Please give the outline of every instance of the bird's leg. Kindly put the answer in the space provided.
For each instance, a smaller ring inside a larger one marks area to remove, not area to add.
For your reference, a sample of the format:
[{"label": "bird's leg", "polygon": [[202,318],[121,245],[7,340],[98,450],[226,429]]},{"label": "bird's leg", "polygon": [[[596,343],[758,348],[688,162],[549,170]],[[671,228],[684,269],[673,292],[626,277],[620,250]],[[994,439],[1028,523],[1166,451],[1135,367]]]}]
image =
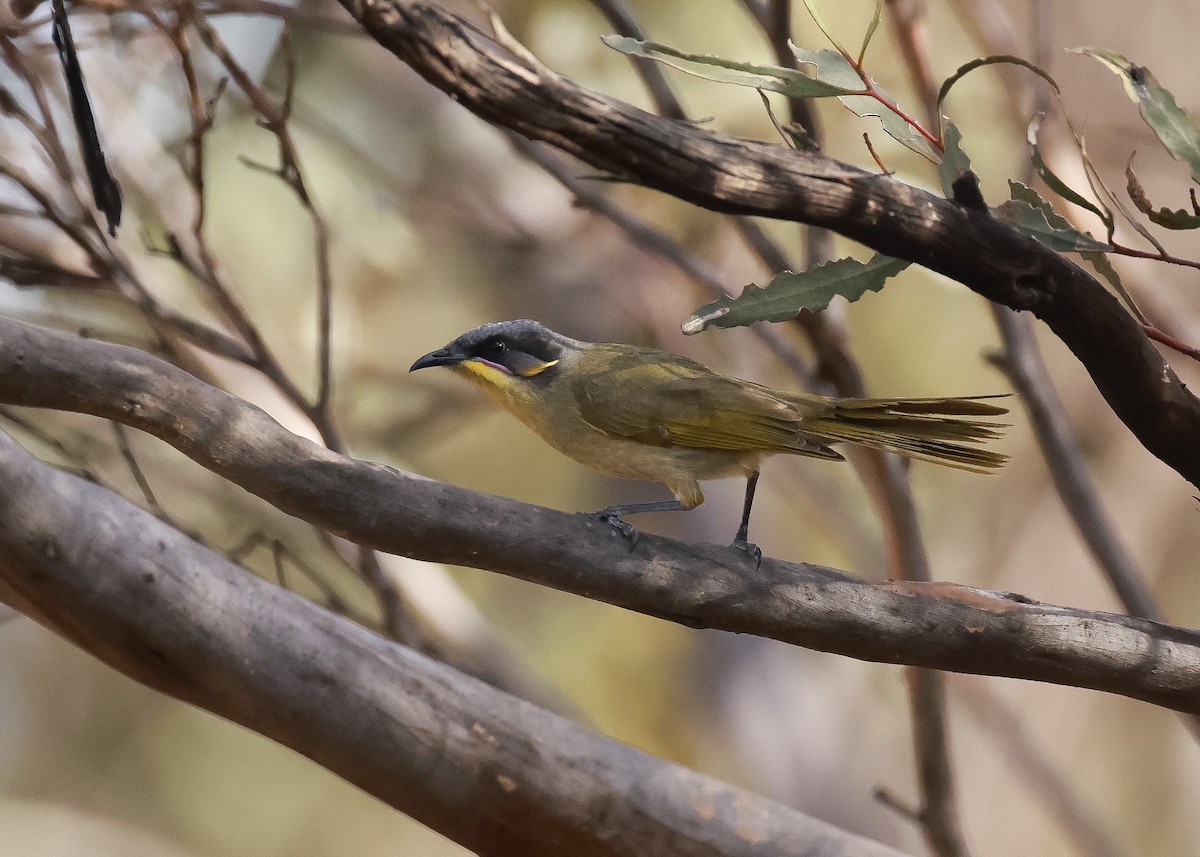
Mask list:
[{"label": "bird's leg", "polygon": [[759,474],[756,469],[748,477],[741,521],[734,540],[731,546],[749,554],[755,559],[756,569],[761,563],[762,553],[760,548],[755,544],[748,542],[748,526]]},{"label": "bird's leg", "polygon": [[633,513],[672,511],[682,511],[688,508],[677,499],[673,500],[610,506],[595,514],[600,520],[608,523],[630,541],[630,551],[636,545],[639,535],[637,530],[630,524],[622,519],[622,515]]}]

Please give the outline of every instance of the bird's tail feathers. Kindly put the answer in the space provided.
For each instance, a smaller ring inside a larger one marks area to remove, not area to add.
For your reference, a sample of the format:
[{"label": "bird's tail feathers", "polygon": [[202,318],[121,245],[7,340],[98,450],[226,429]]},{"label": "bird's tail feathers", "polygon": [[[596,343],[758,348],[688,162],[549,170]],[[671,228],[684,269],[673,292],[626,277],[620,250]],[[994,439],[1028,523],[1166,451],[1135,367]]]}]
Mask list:
[{"label": "bird's tail feathers", "polygon": [[828,413],[805,420],[804,432],[820,442],[847,442],[974,472],[988,473],[1003,465],[1009,457],[978,445],[1001,436],[1005,424],[978,419],[1006,414],[1008,410],[983,400],[1004,396],[977,396],[948,398],[831,400]]}]

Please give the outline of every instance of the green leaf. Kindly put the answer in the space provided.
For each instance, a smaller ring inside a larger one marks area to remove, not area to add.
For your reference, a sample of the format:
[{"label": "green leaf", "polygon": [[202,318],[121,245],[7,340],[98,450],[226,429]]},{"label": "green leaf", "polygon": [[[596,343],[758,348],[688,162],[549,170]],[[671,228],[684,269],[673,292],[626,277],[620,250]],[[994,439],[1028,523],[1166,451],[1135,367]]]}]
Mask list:
[{"label": "green leaf", "polygon": [[972,71],[981,67],[996,64],[1010,64],[1024,67],[1046,80],[1056,93],[1060,92],[1058,85],[1048,73],[1036,65],[1028,61],[1012,55],[994,55],[973,60],[963,65],[952,75],[944,81],[939,91],[937,99],[937,112],[941,113],[941,107],[950,90],[959,80]]},{"label": "green leaf", "polygon": [[816,4],[815,0],[804,0],[805,7],[816,25],[841,55],[849,54],[834,36],[829,26],[823,19]]},{"label": "green leaf", "polygon": [[971,170],[971,161],[961,146],[961,133],[953,122],[947,124],[944,133],[944,143],[945,149],[943,158],[938,168],[939,176],[943,191],[947,199],[953,199],[954,195],[952,185],[959,177]]},{"label": "green leaf", "polygon": [[709,80],[776,92],[792,98],[829,97],[862,90],[862,83],[855,74],[852,86],[848,89],[813,78],[797,70],[783,67],[740,62],[709,55],[686,53],[662,44],[609,34],[601,39],[607,46],[628,55],[652,59],[694,76]]},{"label": "green leaf", "polygon": [[1113,216],[1111,212],[1103,211],[1089,200],[1074,190],[1049,168],[1042,155],[1038,143],[1038,133],[1042,117],[1039,113],[1030,122],[1027,128],[1027,141],[1030,146],[1032,163],[1038,174],[1050,189],[1068,201],[1094,213],[1105,223],[1106,229],[1112,232]]},{"label": "green leaf", "polygon": [[865,263],[848,257],[801,272],[784,271],[774,277],[765,288],[750,283],[737,298],[723,297],[698,309],[682,326],[684,334],[697,334],[711,326],[726,328],[746,325],[759,321],[783,321],[795,317],[803,309],[818,311],[825,308],[833,297],[841,296],[852,302],[869,291],[879,291],[887,280],[909,266],[910,262],[878,254]]},{"label": "green leaf", "polygon": [[862,45],[858,55],[858,65],[862,65],[867,49],[881,19],[881,15],[885,0],[876,0],[876,5],[872,20],[869,25],[864,37]]},{"label": "green leaf", "polygon": [[1026,185],[1010,180],[1009,185],[1011,199],[993,210],[998,217],[1058,252],[1108,252],[1112,250],[1111,246],[1071,227],[1067,221],[1055,212],[1047,201]]},{"label": "green leaf", "polygon": [[[1013,197],[1029,204],[1042,211],[1051,227],[1059,229],[1072,229],[1070,223],[1053,209],[1047,201],[1030,188],[1018,182],[1010,181],[1010,192]],[[1095,250],[1093,251],[1080,251],[1080,255],[1091,264],[1098,274],[1104,277],[1122,297],[1126,299],[1130,306],[1136,309],[1117,272],[1106,254],[1107,251]]]},{"label": "green leaf", "polygon": [[[700,78],[770,91],[797,98],[837,96],[848,109],[862,117],[876,116],[882,121],[885,132],[911,150],[936,163],[941,160],[938,150],[905,119],[871,96],[863,95],[865,84],[848,60],[835,50],[811,52],[791,46],[798,61],[813,68],[813,77],[792,68],[741,62],[703,54],[689,54],[659,43],[611,35],[602,39],[607,46],[626,54],[655,60]],[[874,84],[880,95],[895,104],[882,88]]]},{"label": "green leaf", "polygon": [[1124,56],[1108,49],[1081,47],[1072,50],[1077,53],[1091,56],[1101,62],[1120,77],[1128,95],[1138,106],[1142,117],[1173,156],[1188,163],[1194,181],[1200,182],[1200,130],[1188,114],[1178,106],[1171,92],[1162,86],[1146,67],[1133,64]]},{"label": "green leaf", "polygon": [[844,55],[835,50],[826,49],[811,51],[798,47],[793,43],[788,46],[799,63],[812,66],[814,78],[840,89],[842,93],[861,93],[865,91],[865,85],[859,73]]},{"label": "green leaf", "polygon": [[[873,96],[861,94],[866,87],[860,75],[843,55],[834,50],[809,51],[792,45],[791,49],[798,62],[813,67],[815,78],[850,93],[838,95],[839,102],[861,118],[876,117],[881,120],[885,132],[907,148],[935,163],[941,162],[942,155],[928,139],[916,130],[909,120],[889,108]],[[872,84],[879,96],[891,104],[898,103],[873,79]]]},{"label": "green leaf", "polygon": [[1177,230],[1188,230],[1200,228],[1200,211],[1193,213],[1182,209],[1172,210],[1165,207],[1155,209],[1133,170],[1132,157],[1126,168],[1127,191],[1135,206],[1154,223],[1168,229]]},{"label": "green leaf", "polygon": [[1114,290],[1124,298],[1129,306],[1137,313],[1137,308],[1122,282],[1118,273],[1107,255],[1103,252],[1081,252],[1081,256],[1090,263],[1097,273],[1102,276],[1113,286]]}]

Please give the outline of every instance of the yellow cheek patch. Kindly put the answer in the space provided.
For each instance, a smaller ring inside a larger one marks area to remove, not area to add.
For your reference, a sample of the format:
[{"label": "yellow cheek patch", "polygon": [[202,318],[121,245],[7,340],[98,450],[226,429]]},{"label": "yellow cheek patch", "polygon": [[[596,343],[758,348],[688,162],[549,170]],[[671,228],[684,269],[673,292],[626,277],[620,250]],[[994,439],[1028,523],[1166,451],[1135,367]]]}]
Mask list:
[{"label": "yellow cheek patch", "polygon": [[458,364],[455,368],[459,368],[474,376],[479,380],[497,387],[506,387],[512,383],[512,376],[506,372],[479,360],[471,359]]},{"label": "yellow cheek patch", "polygon": [[519,372],[524,377],[533,377],[550,368],[558,364],[559,360],[555,360],[547,362],[541,363]]}]

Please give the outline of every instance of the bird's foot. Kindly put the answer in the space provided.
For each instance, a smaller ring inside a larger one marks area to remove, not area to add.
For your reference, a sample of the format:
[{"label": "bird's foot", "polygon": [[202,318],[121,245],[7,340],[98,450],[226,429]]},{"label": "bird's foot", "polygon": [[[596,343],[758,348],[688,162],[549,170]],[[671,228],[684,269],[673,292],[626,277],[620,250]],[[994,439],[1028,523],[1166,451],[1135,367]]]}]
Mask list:
[{"label": "bird's foot", "polygon": [[639,534],[635,527],[621,518],[617,507],[609,507],[595,514],[600,521],[607,523],[628,540],[631,552],[638,542]]},{"label": "bird's foot", "polygon": [[754,559],[756,571],[761,566],[762,552],[759,546],[739,537],[732,542],[731,547],[744,552]]}]

